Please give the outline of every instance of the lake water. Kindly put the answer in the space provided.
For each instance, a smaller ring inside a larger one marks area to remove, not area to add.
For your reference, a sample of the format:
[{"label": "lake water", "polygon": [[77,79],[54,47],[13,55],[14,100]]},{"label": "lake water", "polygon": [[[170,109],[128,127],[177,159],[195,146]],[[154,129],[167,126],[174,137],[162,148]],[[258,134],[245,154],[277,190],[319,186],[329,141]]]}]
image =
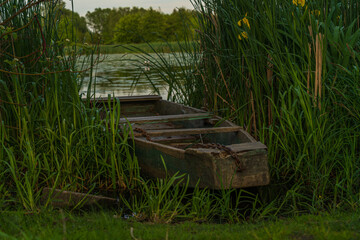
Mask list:
[{"label": "lake water", "polygon": [[[138,54],[110,54],[104,57],[106,58],[94,68],[93,76],[93,80],[96,79],[92,86],[95,91],[95,97],[107,97],[109,94],[117,96],[145,95],[152,94],[156,94],[152,85],[149,81],[146,75],[151,79],[156,88],[158,88],[161,96],[165,99],[167,98],[167,89],[168,85],[166,83],[161,77],[158,71],[153,66],[143,59],[144,55]],[[172,67],[173,71],[177,71],[179,63],[175,59],[174,54],[168,53],[170,54],[163,54],[163,56]],[[85,77],[83,86],[81,89],[81,93],[86,93],[89,80],[89,77]],[[155,59],[160,59],[154,54],[149,54],[149,57]]]}]

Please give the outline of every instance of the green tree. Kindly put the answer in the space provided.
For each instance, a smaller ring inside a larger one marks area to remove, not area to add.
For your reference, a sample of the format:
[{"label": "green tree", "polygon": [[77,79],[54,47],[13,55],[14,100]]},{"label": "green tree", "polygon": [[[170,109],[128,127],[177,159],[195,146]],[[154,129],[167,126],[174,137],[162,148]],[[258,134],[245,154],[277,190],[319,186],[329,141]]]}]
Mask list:
[{"label": "green tree", "polygon": [[141,19],[141,15],[140,13],[136,13],[134,14],[130,14],[123,17],[122,17],[116,25],[114,31],[115,29],[114,41],[120,43],[140,43],[141,41],[141,34],[140,30],[143,29],[139,27],[141,22],[140,17]]},{"label": "green tree", "polygon": [[158,10],[134,7],[130,8],[104,9],[98,8],[93,11],[86,14],[87,22],[94,33],[98,35],[102,39],[104,44],[117,43],[132,43],[149,42],[163,40],[169,41],[182,40],[190,36],[194,33],[193,26],[195,19],[193,12],[184,8],[174,10],[172,14],[165,14]]},{"label": "green tree", "polygon": [[164,39],[165,27],[165,16],[161,12],[154,10],[151,7],[150,9],[146,11],[146,13],[141,16],[139,29],[140,27],[141,31],[141,34],[144,41],[148,41],[149,42],[153,41],[157,41],[160,39]]},{"label": "green tree", "polygon": [[172,13],[173,14],[168,15],[166,21],[165,34],[165,38],[169,41],[184,40],[194,34],[194,24],[196,23],[193,11],[184,8],[180,8],[178,9],[174,9]]},{"label": "green tree", "polygon": [[87,27],[86,20],[84,17],[82,17],[77,13],[67,9],[63,8],[60,9],[61,15],[59,23],[59,35],[61,39],[68,39],[72,41],[75,41],[75,39],[80,42],[90,41],[88,40],[90,39],[85,39],[89,36],[88,33],[89,31]]},{"label": "green tree", "polygon": [[161,39],[164,39],[166,16],[162,13],[151,8],[147,10],[135,8],[133,8],[130,14],[120,19],[116,25],[115,30],[114,42],[123,43],[133,43],[157,41]]},{"label": "green tree", "polygon": [[130,14],[143,13],[147,11],[143,8],[133,7],[131,10],[128,6],[124,8],[112,8],[114,9],[107,8],[105,9],[97,8],[92,12],[87,12],[86,17],[87,22],[89,26],[93,31],[97,35],[102,39],[105,44],[110,44],[114,40],[115,28],[116,24],[118,23],[120,19]]},{"label": "green tree", "polygon": [[114,9],[107,8],[105,9],[97,8],[92,12],[87,12],[86,16],[87,22],[89,26],[94,32],[97,35],[106,43],[111,42],[111,41],[113,37],[113,30],[114,26],[118,21],[121,17],[121,16],[126,14],[127,11],[129,11],[129,8],[121,9],[121,11]]}]

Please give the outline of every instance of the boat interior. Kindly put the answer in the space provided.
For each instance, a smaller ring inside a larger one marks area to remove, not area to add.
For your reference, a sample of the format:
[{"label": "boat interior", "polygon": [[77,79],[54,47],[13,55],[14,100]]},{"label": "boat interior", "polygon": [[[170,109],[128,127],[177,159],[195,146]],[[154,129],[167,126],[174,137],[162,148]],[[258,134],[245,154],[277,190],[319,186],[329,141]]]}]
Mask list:
[{"label": "boat interior", "polygon": [[[131,123],[135,137],[145,140],[183,149],[203,146],[207,144],[220,144],[226,146],[245,143],[253,143],[257,141],[240,127],[209,112],[175,103],[163,100],[158,96],[144,96],[122,97],[117,98],[120,103],[121,116],[120,123]],[[98,99],[95,104],[98,107],[108,111],[111,104],[108,104],[109,99]]]}]

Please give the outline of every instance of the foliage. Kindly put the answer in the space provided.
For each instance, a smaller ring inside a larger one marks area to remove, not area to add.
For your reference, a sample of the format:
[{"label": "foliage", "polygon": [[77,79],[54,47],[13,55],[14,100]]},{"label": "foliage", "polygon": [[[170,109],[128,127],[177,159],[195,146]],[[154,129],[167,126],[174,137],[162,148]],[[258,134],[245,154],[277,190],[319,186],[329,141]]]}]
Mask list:
[{"label": "foliage", "polygon": [[[277,199],[285,211],[314,211],[345,206],[353,208],[359,204],[359,188],[358,162],[359,154],[353,150],[359,148],[359,119],[357,114],[359,105],[355,105],[359,98],[355,94],[359,88],[360,37],[359,22],[359,4],[355,1],[297,1],[295,5],[290,1],[235,1],[227,2],[210,0],[194,2],[197,9],[200,28],[199,34],[203,58],[198,67],[200,77],[194,80],[205,90],[200,94],[211,110],[228,109],[223,115],[228,115],[268,146],[272,185],[263,189],[262,196],[269,201]],[[231,113],[236,109],[236,115]]]},{"label": "foliage", "polygon": [[120,19],[115,28],[114,40],[115,42],[130,43],[140,43],[141,41],[141,37],[140,33],[142,28],[141,25],[141,13],[136,13],[138,14],[134,14],[128,15]]},{"label": "foliage", "polygon": [[186,196],[186,192],[188,185],[188,181],[185,181],[185,174],[179,176],[176,174],[172,176],[167,176],[163,179],[150,180],[141,184],[140,189],[141,195],[139,196],[135,195],[129,198],[129,200],[121,196],[123,202],[133,216],[138,221],[148,221],[156,223],[169,223],[183,214],[184,217],[187,205],[182,203]]},{"label": "foliage", "polygon": [[198,26],[196,24],[196,19],[193,12],[190,11],[184,8],[180,8],[178,9],[174,9],[172,13],[164,19],[167,21],[164,27],[164,39],[167,41],[178,41],[185,40],[189,38],[193,38],[195,34],[195,30]]},{"label": "foliage", "polygon": [[90,27],[99,38],[102,38],[103,43],[107,44],[116,43],[140,43],[164,40],[171,41],[184,40],[188,36],[183,34],[188,33],[193,34],[193,32],[185,31],[186,27],[193,26],[189,23],[194,21],[194,16],[192,11],[184,9],[185,8],[176,9],[170,14],[165,14],[160,11],[151,8],[147,9],[134,7],[132,8],[121,8],[105,9],[97,8],[92,12],[87,12],[86,17],[88,23]]},{"label": "foliage", "polygon": [[[102,110],[90,106],[90,99],[81,99],[79,93],[81,82],[80,73],[85,73],[77,68],[76,62],[81,60],[83,65],[90,68],[99,60],[93,55],[96,49],[84,49],[70,46],[66,41],[62,41],[61,37],[70,38],[60,34],[61,12],[57,1],[45,1],[32,5],[22,0],[5,1],[1,9],[0,38],[0,159],[0,208],[21,207],[29,211],[37,211],[39,207],[42,187],[47,187],[89,192],[110,191],[113,195],[124,190],[129,190],[136,185],[136,179],[139,175],[136,161],[128,141],[130,129],[119,124],[120,112],[119,104],[110,100]],[[103,111],[107,108],[113,108],[112,113]],[[84,54],[93,52],[79,59],[79,54]]]},{"label": "foliage", "polygon": [[137,8],[132,9],[128,8],[108,9],[110,8],[103,9],[99,8],[95,8],[94,12],[87,12],[86,17],[87,22],[89,26],[94,32],[94,33],[98,35],[98,38],[102,38],[104,43],[111,43],[113,39],[114,31],[114,26],[118,23],[119,19],[127,15],[131,12],[136,12]]},{"label": "foliage", "polygon": [[64,40],[68,39],[72,41],[73,43],[76,40],[80,42],[90,42],[91,40],[90,34],[88,29],[87,27],[86,20],[83,16],[81,18],[79,14],[67,9],[63,8],[62,7],[59,11],[60,21],[59,19],[58,31],[60,38],[60,39]]}]

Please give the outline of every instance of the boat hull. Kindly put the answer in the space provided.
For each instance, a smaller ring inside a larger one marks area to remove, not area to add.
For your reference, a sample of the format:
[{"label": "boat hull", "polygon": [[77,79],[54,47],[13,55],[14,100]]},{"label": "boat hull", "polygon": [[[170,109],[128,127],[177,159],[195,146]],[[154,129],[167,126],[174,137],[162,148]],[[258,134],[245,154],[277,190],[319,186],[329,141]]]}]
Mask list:
[{"label": "boat hull", "polygon": [[184,174],[189,177],[189,186],[194,188],[197,184],[201,188],[220,189],[241,188],[269,185],[270,180],[267,157],[266,147],[240,152],[236,152],[238,159],[243,167],[243,169],[239,170],[235,160],[231,155],[219,149],[199,148],[194,149],[190,148],[186,150],[181,150],[135,138],[136,154],[142,174],[151,177],[165,178],[167,174],[172,177],[175,173]]}]

